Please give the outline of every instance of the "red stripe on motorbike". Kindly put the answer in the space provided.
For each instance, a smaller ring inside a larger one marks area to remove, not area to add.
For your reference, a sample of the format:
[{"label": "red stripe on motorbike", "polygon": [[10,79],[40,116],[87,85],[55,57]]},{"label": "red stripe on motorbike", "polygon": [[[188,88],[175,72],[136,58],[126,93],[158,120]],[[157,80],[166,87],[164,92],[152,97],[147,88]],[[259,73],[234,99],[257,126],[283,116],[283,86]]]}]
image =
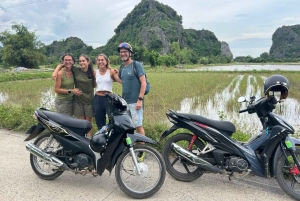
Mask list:
[{"label": "red stripe on motorbike", "polygon": [[206,129],[207,128],[209,127],[207,125],[196,122],[192,122],[195,124],[201,127]]}]

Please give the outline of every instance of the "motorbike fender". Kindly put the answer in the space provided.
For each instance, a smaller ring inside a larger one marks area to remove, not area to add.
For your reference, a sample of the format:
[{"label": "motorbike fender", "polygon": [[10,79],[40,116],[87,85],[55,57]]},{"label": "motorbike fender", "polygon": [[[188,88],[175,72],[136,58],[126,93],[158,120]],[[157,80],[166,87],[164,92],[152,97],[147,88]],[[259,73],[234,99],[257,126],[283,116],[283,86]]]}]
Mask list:
[{"label": "motorbike fender", "polygon": [[120,144],[119,144],[117,148],[114,153],[113,153],[111,162],[109,168],[108,166],[108,170],[111,174],[111,172],[115,165],[117,160],[121,154],[125,149],[126,147],[124,143]]},{"label": "motorbike fender", "polygon": [[159,141],[163,140],[165,138],[173,132],[179,128],[180,127],[178,127],[175,125],[172,126],[172,127],[167,130],[165,130],[163,134],[161,136]]},{"label": "motorbike fender", "polygon": [[[276,166],[277,168],[277,163],[279,158],[283,153],[283,152],[282,148],[280,144],[279,143],[275,152],[271,158],[270,163],[270,176],[273,177],[275,176]],[[289,140],[292,143],[293,147],[294,152],[296,149],[296,145],[300,145],[300,140],[293,137],[286,137],[285,141]]]},{"label": "motorbike fender", "polygon": [[132,143],[139,142],[144,142],[153,144],[157,144],[157,143],[148,137],[145,136],[138,133],[133,133],[135,134],[128,134],[128,137],[130,137],[132,142]]},{"label": "motorbike fender", "polygon": [[39,123],[36,125],[31,126],[27,132],[25,133],[30,135],[23,141],[28,141],[35,138],[36,137],[45,130],[44,126],[41,124]]},{"label": "motorbike fender", "polygon": [[279,143],[278,145],[275,152],[271,158],[270,161],[270,177],[274,178],[273,177],[275,176],[276,166],[277,163],[279,158],[282,154],[283,152],[281,147]]}]

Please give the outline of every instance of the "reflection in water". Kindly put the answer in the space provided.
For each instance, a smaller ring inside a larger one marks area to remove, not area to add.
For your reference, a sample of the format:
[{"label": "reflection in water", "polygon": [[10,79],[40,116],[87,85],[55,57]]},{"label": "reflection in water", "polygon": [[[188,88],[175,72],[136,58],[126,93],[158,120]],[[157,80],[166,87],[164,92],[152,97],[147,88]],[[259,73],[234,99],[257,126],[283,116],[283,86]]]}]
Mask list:
[{"label": "reflection in water", "polygon": [[[239,87],[241,82],[244,77],[243,75],[239,75],[233,79],[229,86],[228,86],[221,92],[215,94],[213,98],[209,99],[206,103],[201,103],[196,106],[195,105],[198,101],[199,97],[189,98],[185,98],[182,100],[180,110],[177,112],[184,113],[188,113],[200,115],[212,119],[219,120],[218,111],[223,111],[226,116],[225,120],[230,121],[234,123],[237,129],[249,134],[254,135],[258,134],[262,127],[261,123],[256,114],[248,114],[247,112],[239,114],[237,110],[246,109],[248,103],[241,103],[240,108],[235,111],[228,111],[226,107],[228,103],[233,97],[235,98],[234,94],[239,93]],[[288,98],[283,103],[277,104],[276,108],[273,112],[280,115],[292,125],[297,132],[300,128],[299,115],[300,112],[299,107],[299,103],[296,99]],[[255,95],[257,101],[261,97],[262,87],[254,87],[253,83],[257,83],[256,77],[252,76],[248,76],[247,81],[246,95],[248,101],[250,96]],[[232,90],[232,84],[235,84],[234,88]],[[261,79],[265,80],[266,76]],[[280,114],[280,106],[282,111]],[[237,97],[235,101],[237,102]]]},{"label": "reflection in water", "polygon": [[195,69],[185,69],[183,70],[190,71],[249,71],[254,70],[258,71],[263,70],[269,70],[274,71],[274,70],[293,71],[299,71],[300,69],[299,65],[231,65],[229,66],[216,66],[206,67],[202,67]]},{"label": "reflection in water", "polygon": [[6,94],[2,92],[0,92],[0,104],[1,104],[8,99],[8,94]]},{"label": "reflection in water", "polygon": [[51,110],[53,110],[55,105],[55,94],[52,87],[50,88],[45,92],[42,92],[41,101],[40,105],[45,108]]}]

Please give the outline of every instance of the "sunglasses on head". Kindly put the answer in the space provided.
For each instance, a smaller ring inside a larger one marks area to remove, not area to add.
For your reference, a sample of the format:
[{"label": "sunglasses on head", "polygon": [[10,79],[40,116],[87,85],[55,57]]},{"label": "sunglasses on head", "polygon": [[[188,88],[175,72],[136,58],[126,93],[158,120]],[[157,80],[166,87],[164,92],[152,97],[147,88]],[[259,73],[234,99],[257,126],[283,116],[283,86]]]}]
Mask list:
[{"label": "sunglasses on head", "polygon": [[119,46],[119,47],[130,48],[130,46],[126,43],[121,43]]}]

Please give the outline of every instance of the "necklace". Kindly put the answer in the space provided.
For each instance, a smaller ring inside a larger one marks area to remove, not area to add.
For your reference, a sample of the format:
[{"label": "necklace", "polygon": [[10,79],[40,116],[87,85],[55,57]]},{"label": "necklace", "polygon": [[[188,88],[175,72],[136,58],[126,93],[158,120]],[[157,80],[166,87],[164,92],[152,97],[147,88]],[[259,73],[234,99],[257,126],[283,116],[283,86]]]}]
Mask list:
[{"label": "necklace", "polygon": [[101,71],[99,68],[99,73],[100,75],[104,75],[106,72],[106,68],[105,71]]},{"label": "necklace", "polygon": [[65,71],[65,73],[68,78],[72,77],[72,71]]}]

